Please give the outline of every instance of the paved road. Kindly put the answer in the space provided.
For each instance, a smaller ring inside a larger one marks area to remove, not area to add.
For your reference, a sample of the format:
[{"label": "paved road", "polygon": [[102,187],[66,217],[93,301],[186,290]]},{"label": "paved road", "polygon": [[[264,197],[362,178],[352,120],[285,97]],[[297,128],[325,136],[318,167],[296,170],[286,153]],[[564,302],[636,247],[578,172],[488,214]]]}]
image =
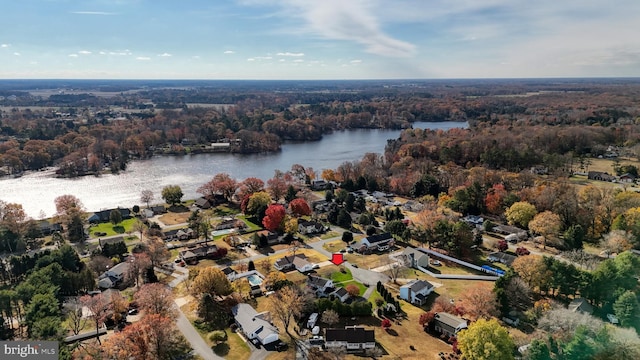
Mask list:
[{"label": "paved road", "polygon": [[224,358],[217,356],[213,351],[202,338],[195,328],[193,326],[179,307],[178,308],[178,316],[176,324],[178,328],[182,333],[187,340],[191,345],[196,354],[200,356],[205,360],[223,360]]}]

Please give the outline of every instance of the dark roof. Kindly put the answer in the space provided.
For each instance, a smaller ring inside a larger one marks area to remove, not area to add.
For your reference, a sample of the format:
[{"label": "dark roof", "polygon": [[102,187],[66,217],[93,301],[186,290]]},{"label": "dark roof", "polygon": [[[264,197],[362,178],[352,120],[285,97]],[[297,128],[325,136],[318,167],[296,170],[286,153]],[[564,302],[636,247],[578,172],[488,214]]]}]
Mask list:
[{"label": "dark roof", "polygon": [[203,245],[192,249],[180,251],[180,256],[184,258],[191,258],[195,257],[199,259],[204,258],[208,256],[216,255],[218,252],[218,247],[215,245]]},{"label": "dark roof", "polygon": [[115,210],[119,210],[121,215],[123,219],[126,219],[131,217],[131,212],[129,209],[125,208],[118,208],[116,209],[111,209],[103,210],[96,212],[90,217],[89,217],[88,221],[93,222],[106,222],[110,221],[110,215],[111,211]]},{"label": "dark roof", "polygon": [[383,234],[378,234],[366,237],[365,240],[367,240],[370,244],[374,244],[379,242],[388,241],[393,239],[392,235],[389,233],[381,233]]},{"label": "dark roof", "polygon": [[513,262],[517,259],[517,256],[502,252],[494,252],[489,255],[488,258],[494,258],[498,260],[498,261],[507,265],[511,266]]},{"label": "dark roof", "polygon": [[222,271],[225,275],[236,274],[236,271],[229,267],[226,267],[222,269]]},{"label": "dark roof", "polygon": [[200,197],[202,198],[198,198],[194,203],[197,207],[206,209],[211,207],[211,203],[207,199]]},{"label": "dark roof", "polygon": [[305,254],[297,254],[294,256],[292,255],[281,258],[274,263],[275,266],[280,267],[285,267],[289,265],[293,265],[296,258],[306,259],[307,258]]},{"label": "dark roof", "polygon": [[347,290],[344,287],[340,287],[333,293],[337,296],[341,298],[348,294]]},{"label": "dark roof", "polygon": [[352,343],[368,343],[375,342],[375,334],[374,330],[367,330],[363,328],[359,327],[349,327],[351,328],[339,329],[325,329],[325,338],[326,342],[333,341]]},{"label": "dark roof", "polygon": [[419,292],[425,288],[429,289],[434,287],[432,284],[427,281],[421,280],[415,280],[410,283],[409,283],[405,285],[409,285],[409,288],[414,292]]},{"label": "dark roof", "polygon": [[101,239],[99,239],[99,245],[103,246],[106,244],[116,244],[121,242],[125,242],[125,240],[123,236],[118,236],[114,237],[107,238]]},{"label": "dark roof", "polygon": [[156,206],[152,206],[151,209],[153,212],[157,214],[164,213],[166,212],[166,209],[164,205],[158,205]]},{"label": "dark roof", "polygon": [[313,275],[309,275],[308,280],[309,284],[315,287],[320,288],[318,287],[323,287],[327,284],[329,280],[328,279]]}]

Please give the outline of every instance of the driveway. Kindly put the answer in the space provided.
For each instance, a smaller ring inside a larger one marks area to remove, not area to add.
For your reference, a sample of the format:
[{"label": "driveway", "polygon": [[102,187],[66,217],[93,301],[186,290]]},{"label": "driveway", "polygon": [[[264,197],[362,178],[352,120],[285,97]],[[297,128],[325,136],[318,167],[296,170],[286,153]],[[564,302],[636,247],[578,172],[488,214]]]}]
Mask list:
[{"label": "driveway", "polygon": [[190,344],[192,348],[195,352],[197,354],[205,360],[223,360],[224,358],[215,355],[213,351],[203,339],[197,331],[186,317],[180,308],[178,306],[178,316],[176,324],[179,329]]}]

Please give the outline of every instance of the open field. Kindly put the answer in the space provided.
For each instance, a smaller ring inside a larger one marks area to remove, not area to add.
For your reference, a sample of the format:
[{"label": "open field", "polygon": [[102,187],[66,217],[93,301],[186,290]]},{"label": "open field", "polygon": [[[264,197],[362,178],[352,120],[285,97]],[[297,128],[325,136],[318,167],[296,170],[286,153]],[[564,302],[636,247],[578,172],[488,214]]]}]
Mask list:
[{"label": "open field", "polygon": [[191,213],[187,211],[188,212],[183,212],[179,213],[169,212],[165,214],[164,214],[158,218],[161,222],[168,226],[175,225],[188,222],[188,218],[190,217]]},{"label": "open field", "polygon": [[[134,218],[126,219],[117,225],[115,225],[109,222],[105,223],[102,223],[90,226],[89,231],[90,237],[95,238],[107,236],[112,236],[126,233],[131,232],[136,221],[135,217]],[[95,233],[106,233],[106,235],[96,236]]]}]

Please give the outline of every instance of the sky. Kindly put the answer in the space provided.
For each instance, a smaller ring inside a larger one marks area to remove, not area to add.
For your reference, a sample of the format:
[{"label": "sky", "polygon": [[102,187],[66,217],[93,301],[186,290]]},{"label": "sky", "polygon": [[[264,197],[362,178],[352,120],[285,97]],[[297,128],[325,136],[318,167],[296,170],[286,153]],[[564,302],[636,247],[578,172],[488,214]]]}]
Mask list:
[{"label": "sky", "polygon": [[0,78],[161,79],[398,79],[585,77],[640,77],[640,0],[211,0],[8,0],[0,2]]}]

